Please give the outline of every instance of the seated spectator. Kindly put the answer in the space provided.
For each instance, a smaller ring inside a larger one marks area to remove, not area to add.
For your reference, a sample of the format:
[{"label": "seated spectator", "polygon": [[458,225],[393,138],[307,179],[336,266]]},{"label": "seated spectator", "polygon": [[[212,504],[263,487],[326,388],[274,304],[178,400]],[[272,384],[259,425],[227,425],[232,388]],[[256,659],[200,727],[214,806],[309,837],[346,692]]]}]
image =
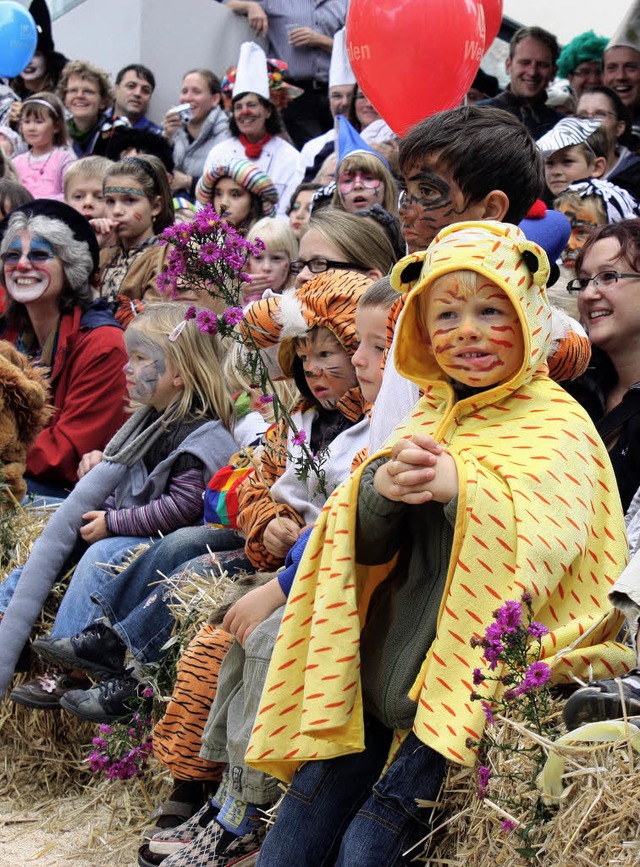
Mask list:
[{"label": "seated spectator", "polygon": [[379,204],[389,213],[397,212],[398,191],[394,179],[389,170],[387,160],[366,144],[344,116],[338,116],[338,158],[336,166],[336,187],[332,202],[333,207],[354,214]]},{"label": "seated spectator", "polygon": [[307,228],[311,214],[313,194],[322,187],[320,184],[311,182],[303,182],[297,187],[292,196],[288,210],[288,215],[292,230],[299,242]]},{"label": "seated spectator", "polygon": [[90,156],[78,160],[69,167],[64,176],[64,201],[84,216],[89,222],[96,235],[100,248],[115,243],[111,221],[107,217],[103,193],[104,179],[113,165],[112,161],[105,157],[97,156]]},{"label": "seated spectator", "polygon": [[99,252],[94,233],[86,220],[67,204],[46,200],[37,200],[16,208],[0,224],[0,278],[9,299],[8,311],[0,323],[0,336],[48,369],[54,413],[48,425],[36,438],[27,458],[27,480],[30,490],[52,496],[64,496],[77,480],[77,468],[84,453],[103,448],[124,421],[125,379],[123,369],[126,359],[122,332],[112,315],[103,305],[93,303],[92,282],[97,272]]},{"label": "seated spectator", "polygon": [[67,168],[75,162],[77,158],[71,147],[64,115],[64,108],[61,101],[55,94],[42,92],[28,98],[22,104],[20,119],[20,131],[29,148],[28,152],[17,156],[14,161],[14,167],[21,181],[36,198],[63,199],[63,179]]},{"label": "seated spectator", "polygon": [[230,160],[247,159],[269,176],[276,187],[279,197],[278,214],[284,217],[292,194],[303,178],[304,173],[300,155],[281,135],[284,129],[278,110],[270,101],[270,93],[266,57],[263,51],[254,43],[242,43],[233,92],[233,114],[230,124],[231,137],[212,148],[206,158],[205,171]]},{"label": "seated spectator", "polygon": [[125,118],[131,127],[138,130],[145,130],[158,135],[162,133],[162,127],[152,121],[146,116],[153,93],[156,85],[153,73],[149,68],[141,64],[129,64],[121,69],[116,76],[114,106],[106,111],[107,118]]},{"label": "seated spectator", "polygon": [[171,188],[174,193],[180,193],[194,200],[196,186],[203,172],[207,156],[212,147],[230,137],[228,120],[220,105],[221,97],[221,85],[216,75],[208,69],[199,68],[187,72],[182,81],[179,97],[179,105],[189,103],[190,107],[187,114],[171,108],[165,115],[163,123],[164,134],[173,145],[174,168]]},{"label": "seated spectator", "polygon": [[58,88],[58,93],[71,115],[68,121],[68,128],[76,155],[82,157],[93,153],[100,136],[102,127],[106,120],[106,109],[113,101],[113,90],[107,73],[86,61],[71,61],[64,67]]},{"label": "seated spectator", "polygon": [[555,197],[575,181],[601,177],[606,170],[607,137],[598,120],[583,120],[576,118],[564,118],[535,143],[542,154],[545,162],[545,177],[548,190]]},{"label": "seated spectator", "polygon": [[599,37],[591,30],[576,36],[562,48],[557,63],[557,72],[560,77],[568,80],[577,100],[579,100],[585,88],[596,87],[602,85],[602,72],[603,54],[608,42],[607,37]]}]

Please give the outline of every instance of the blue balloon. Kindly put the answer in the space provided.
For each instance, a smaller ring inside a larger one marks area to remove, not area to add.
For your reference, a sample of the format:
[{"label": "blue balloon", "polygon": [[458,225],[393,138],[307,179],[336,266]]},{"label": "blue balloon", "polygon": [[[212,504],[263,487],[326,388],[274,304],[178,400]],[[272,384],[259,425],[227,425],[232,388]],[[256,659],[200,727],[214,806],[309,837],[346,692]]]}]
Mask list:
[{"label": "blue balloon", "polygon": [[37,29],[33,18],[29,11],[18,3],[11,0],[0,1],[0,76],[7,77],[17,76],[28,64],[36,50],[37,40]]}]

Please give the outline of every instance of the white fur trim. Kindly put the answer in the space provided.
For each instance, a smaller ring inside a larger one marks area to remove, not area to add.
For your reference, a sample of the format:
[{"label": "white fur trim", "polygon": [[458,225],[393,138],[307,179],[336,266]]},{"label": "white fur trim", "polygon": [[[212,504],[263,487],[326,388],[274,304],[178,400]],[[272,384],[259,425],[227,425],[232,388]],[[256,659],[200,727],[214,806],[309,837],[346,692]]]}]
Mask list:
[{"label": "white fur trim", "polygon": [[558,351],[560,343],[567,335],[571,331],[588,340],[585,330],[578,321],[573,318],[560,308],[551,305],[552,318],[551,323],[551,345],[549,355],[553,355]]},{"label": "white fur trim", "polygon": [[301,302],[295,294],[295,290],[288,290],[281,294],[278,318],[282,326],[282,330],[280,336],[280,340],[304,336],[309,331],[309,327],[304,319]]}]

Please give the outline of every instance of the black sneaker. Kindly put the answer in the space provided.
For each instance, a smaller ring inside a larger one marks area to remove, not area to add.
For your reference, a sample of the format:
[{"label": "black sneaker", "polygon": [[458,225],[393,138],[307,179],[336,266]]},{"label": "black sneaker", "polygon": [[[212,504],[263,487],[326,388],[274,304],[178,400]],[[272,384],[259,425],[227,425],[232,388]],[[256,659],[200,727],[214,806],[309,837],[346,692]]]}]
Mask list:
[{"label": "black sneaker", "polygon": [[73,677],[66,673],[56,673],[48,672],[33,680],[15,687],[10,694],[10,700],[19,704],[32,708],[44,710],[60,710],[60,699],[68,692],[81,690],[89,685],[88,679],[80,679]]},{"label": "black sneaker", "polygon": [[122,677],[109,680],[88,689],[77,689],[66,693],[60,700],[60,707],[81,718],[101,723],[108,723],[132,716],[141,700],[140,690],[143,685],[127,670]]},{"label": "black sneaker", "polygon": [[41,637],[35,640],[32,646],[33,651],[46,660],[70,669],[77,669],[102,679],[108,679],[120,676],[124,673],[124,663],[126,647],[115,631],[102,622],[95,622],[76,635],[66,638]]},{"label": "black sneaker", "polygon": [[575,691],[568,699],[563,710],[564,723],[570,730],[587,723],[619,719],[625,716],[640,714],[640,669],[634,669],[619,678],[595,681]]}]

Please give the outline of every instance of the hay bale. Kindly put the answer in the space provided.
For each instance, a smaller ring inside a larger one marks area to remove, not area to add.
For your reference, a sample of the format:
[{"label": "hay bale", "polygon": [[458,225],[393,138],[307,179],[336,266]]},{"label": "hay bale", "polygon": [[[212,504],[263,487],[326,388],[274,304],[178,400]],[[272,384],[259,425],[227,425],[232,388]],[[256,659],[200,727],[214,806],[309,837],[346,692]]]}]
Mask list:
[{"label": "hay bale", "polygon": [[[625,740],[614,744],[579,744],[560,748],[567,761],[564,780],[567,790],[557,807],[550,809],[547,818],[532,831],[532,840],[540,847],[537,856],[525,857],[518,850],[523,847],[522,838],[514,831],[506,833],[500,829],[504,819],[521,821],[524,810],[519,814],[514,804],[533,804],[537,797],[529,785],[533,764],[522,752],[489,751],[487,759],[493,778],[486,800],[480,801],[477,796],[477,770],[450,766],[442,797],[444,810],[435,821],[435,828],[420,859],[429,865],[449,865],[453,867],[522,867],[533,864],[551,865],[555,867],[603,867],[610,864],[619,867],[637,867],[640,863],[640,760]],[[511,748],[526,748],[533,742],[520,724],[504,721],[497,724],[499,741]],[[554,702],[554,712],[559,720],[561,701]],[[551,750],[553,743],[548,741],[546,748]]]}]

